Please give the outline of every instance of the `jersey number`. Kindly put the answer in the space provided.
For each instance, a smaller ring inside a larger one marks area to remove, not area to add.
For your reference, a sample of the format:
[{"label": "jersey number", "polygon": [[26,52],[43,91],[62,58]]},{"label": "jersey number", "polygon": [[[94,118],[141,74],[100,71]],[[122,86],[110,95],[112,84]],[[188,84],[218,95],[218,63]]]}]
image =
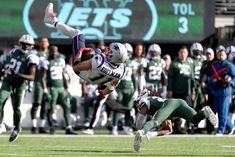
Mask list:
[{"label": "jersey number", "polygon": [[53,65],[50,69],[50,75],[52,80],[56,80],[63,79],[62,72],[63,74],[63,70],[62,67],[54,66]]},{"label": "jersey number", "polygon": [[12,58],[8,67],[10,67],[8,68],[14,70],[15,73],[18,73],[20,69],[20,67],[22,63],[21,61],[17,61],[16,59]]}]

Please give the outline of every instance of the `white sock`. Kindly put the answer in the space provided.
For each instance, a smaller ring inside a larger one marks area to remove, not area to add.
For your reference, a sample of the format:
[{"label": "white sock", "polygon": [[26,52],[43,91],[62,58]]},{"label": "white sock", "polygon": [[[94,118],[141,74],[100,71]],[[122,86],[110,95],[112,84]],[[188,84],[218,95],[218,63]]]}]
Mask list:
[{"label": "white sock", "polygon": [[59,30],[62,34],[70,37],[71,38],[75,37],[77,35],[82,34],[82,32],[80,30],[76,29],[73,28],[59,21],[58,21],[56,25],[57,30]]},{"label": "white sock", "polygon": [[33,127],[37,127],[37,119],[33,119],[32,122]]},{"label": "white sock", "polygon": [[57,120],[57,117],[55,113],[52,114],[52,119],[55,120]]},{"label": "white sock", "polygon": [[73,126],[69,125],[65,128],[68,129],[72,129],[72,127]]},{"label": "white sock", "polygon": [[40,126],[40,127],[44,127],[46,122],[46,120],[45,119],[41,119]]}]

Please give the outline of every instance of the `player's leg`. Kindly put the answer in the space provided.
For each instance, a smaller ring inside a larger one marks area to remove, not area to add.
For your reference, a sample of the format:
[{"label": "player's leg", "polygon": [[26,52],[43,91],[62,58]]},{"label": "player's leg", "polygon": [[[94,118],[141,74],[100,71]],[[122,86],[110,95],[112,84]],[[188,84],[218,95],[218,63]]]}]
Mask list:
[{"label": "player's leg", "polygon": [[[122,105],[130,109],[130,111],[133,106],[134,102],[134,101],[132,97],[134,92],[134,89],[130,88],[131,89],[126,89],[124,90],[123,101],[120,103],[124,104]],[[133,135],[133,128],[132,130],[133,118],[132,120],[130,112],[126,112],[125,115],[125,122],[124,126],[123,130],[124,128],[124,133],[128,135]]]},{"label": "player's leg", "polygon": [[48,111],[47,112],[48,124],[50,128],[50,134],[55,134],[55,130],[52,116],[55,110],[55,108],[57,101],[59,93],[58,89],[57,88],[53,88],[53,90],[51,89],[50,88],[51,100],[49,103]]},{"label": "player's leg", "polygon": [[4,124],[3,123],[4,111],[4,107],[8,97],[9,97],[11,93],[10,94],[11,89],[10,91],[10,85],[8,83],[4,82],[3,81],[2,86],[0,92],[0,134],[6,131],[6,128]]},{"label": "player's leg", "polygon": [[209,106],[204,107],[203,109],[197,112],[191,107],[183,100],[179,99],[178,102],[180,105],[175,111],[172,115],[172,117],[178,117],[183,118],[188,121],[192,122],[193,124],[197,124],[202,120],[206,118],[208,118],[214,126],[218,122],[216,121],[216,117],[212,110],[211,110]]},{"label": "player's leg", "polygon": [[59,97],[61,104],[60,104],[63,110],[63,112],[66,128],[66,134],[71,134],[75,135],[78,133],[73,132],[70,118],[70,99],[68,95],[69,93],[66,91],[64,91],[64,88],[60,88]]},{"label": "player's leg", "polygon": [[20,106],[23,102],[24,97],[25,93],[25,87],[26,86],[22,85],[19,87],[11,89],[13,90],[13,100],[14,100],[12,104],[13,110],[13,120],[14,128],[11,133],[9,140],[11,142],[15,141],[16,139],[17,141],[18,136],[21,131],[21,125],[20,127],[21,117],[21,113]]},{"label": "player's leg", "polygon": [[41,82],[34,82],[34,87],[33,98],[33,102],[31,110],[30,114],[31,113],[32,126],[31,131],[32,133],[36,133],[37,123],[36,115],[38,108],[40,104],[40,100],[39,99],[41,98],[39,92],[39,83]]},{"label": "player's leg", "polygon": [[49,3],[46,9],[45,13],[44,22],[47,23],[54,25],[56,29],[60,31],[63,34],[67,36],[68,36],[73,39],[73,62],[80,49],[85,47],[85,40],[84,36],[80,30],[76,29],[73,28],[63,23],[56,18],[58,17],[55,17],[55,14],[53,10],[53,4],[51,3]]}]

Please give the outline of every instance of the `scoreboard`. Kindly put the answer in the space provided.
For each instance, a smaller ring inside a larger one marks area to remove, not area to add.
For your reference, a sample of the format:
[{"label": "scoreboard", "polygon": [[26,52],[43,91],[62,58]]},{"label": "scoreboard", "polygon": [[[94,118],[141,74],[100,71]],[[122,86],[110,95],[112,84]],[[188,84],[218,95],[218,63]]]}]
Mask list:
[{"label": "scoreboard", "polygon": [[[204,0],[107,0],[85,0],[81,1],[75,0],[54,0],[54,9],[60,21],[72,27],[80,29],[85,35],[87,40],[93,40],[102,39],[110,41],[133,41],[156,42],[190,42],[203,40],[214,33],[214,1]],[[0,26],[0,37],[15,37],[19,36],[23,33],[28,33],[35,38],[42,36],[45,36],[52,39],[64,39],[68,38],[64,36],[50,25],[45,25],[43,21],[45,9],[50,0],[24,0],[22,6],[18,4],[19,8],[18,22],[14,24],[4,26]],[[12,16],[11,8],[8,10],[2,8],[2,15],[7,15]],[[1,0],[0,6],[4,7],[1,3],[7,3],[7,0]],[[8,30],[7,27],[15,27],[15,30]],[[16,3],[20,3],[18,0]]]}]

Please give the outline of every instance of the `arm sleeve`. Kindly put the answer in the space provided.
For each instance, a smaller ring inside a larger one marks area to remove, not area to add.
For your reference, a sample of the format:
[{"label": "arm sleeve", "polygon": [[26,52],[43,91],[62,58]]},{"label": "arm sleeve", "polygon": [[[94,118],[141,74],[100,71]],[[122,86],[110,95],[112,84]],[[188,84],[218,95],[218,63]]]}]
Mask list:
[{"label": "arm sleeve", "polygon": [[28,64],[34,64],[38,65],[39,63],[39,57],[34,54],[31,54],[27,57],[29,57],[29,61]]}]

